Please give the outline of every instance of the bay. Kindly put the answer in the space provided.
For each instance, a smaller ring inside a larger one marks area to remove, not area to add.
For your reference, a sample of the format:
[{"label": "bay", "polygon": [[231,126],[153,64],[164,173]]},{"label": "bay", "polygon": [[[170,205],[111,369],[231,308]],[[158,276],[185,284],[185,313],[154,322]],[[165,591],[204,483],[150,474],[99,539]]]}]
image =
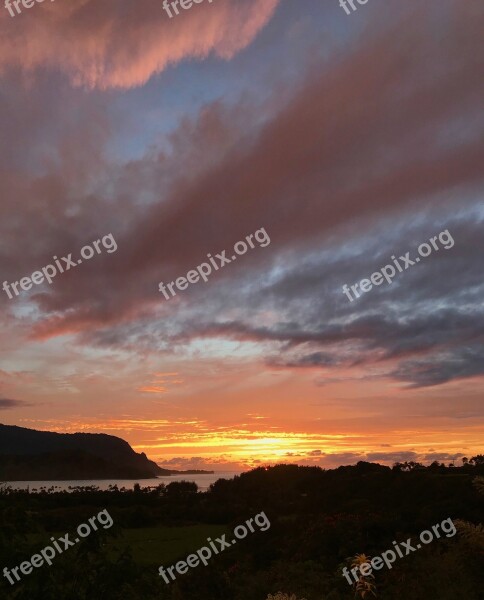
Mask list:
[{"label": "bay", "polygon": [[162,483],[166,485],[174,481],[188,481],[196,483],[200,491],[206,491],[210,485],[219,479],[230,479],[241,473],[233,471],[224,471],[211,474],[204,474],[161,476],[150,479],[123,479],[89,480],[42,481],[26,481],[0,482],[4,485],[9,486],[14,489],[20,489],[34,491],[47,490],[52,488],[56,491],[73,491],[70,488],[81,486],[95,486],[102,490],[106,490],[111,486],[116,485],[120,488],[133,489],[134,484],[139,483],[141,488],[150,487],[154,487]]}]

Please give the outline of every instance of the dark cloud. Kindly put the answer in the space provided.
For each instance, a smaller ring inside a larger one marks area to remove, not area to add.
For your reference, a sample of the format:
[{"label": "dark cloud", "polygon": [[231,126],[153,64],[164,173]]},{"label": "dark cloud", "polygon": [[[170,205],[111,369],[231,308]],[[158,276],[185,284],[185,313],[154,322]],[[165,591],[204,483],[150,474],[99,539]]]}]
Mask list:
[{"label": "dark cloud", "polygon": [[7,410],[17,408],[27,407],[28,406],[32,406],[32,405],[28,403],[23,401],[5,398],[0,398],[0,410]]},{"label": "dark cloud", "polygon": [[445,452],[437,452],[422,454],[412,451],[396,451],[394,452],[378,452],[360,453],[352,452],[330,453],[323,453],[320,455],[313,455],[313,452],[309,453],[310,458],[303,460],[297,460],[301,464],[310,464],[328,468],[334,468],[341,465],[354,465],[361,461],[377,463],[389,466],[399,462],[419,462],[427,466],[434,461],[445,462],[445,463],[454,462],[457,466],[462,461],[458,460],[465,455],[460,452],[453,453]]},{"label": "dark cloud", "polygon": [[418,457],[418,453],[411,451],[403,451],[399,452],[391,452],[387,453],[383,452],[378,452],[368,453],[366,456],[367,460],[371,462],[383,462],[387,463],[411,461],[417,461]]},{"label": "dark cloud", "polygon": [[[332,366],[337,364],[338,360],[334,356],[320,352],[314,352],[309,354],[304,355],[293,361],[287,361],[283,363],[283,365],[290,368],[293,367],[305,367],[328,366]],[[278,366],[278,362],[274,361],[272,364],[275,366]],[[268,364],[271,365],[270,361]]]},{"label": "dark cloud", "polygon": [[484,343],[480,343],[471,347],[455,348],[444,353],[438,353],[430,358],[426,358],[419,360],[404,361],[392,375],[399,380],[411,382],[412,387],[417,387],[439,385],[452,380],[484,375]]},{"label": "dark cloud", "polygon": [[465,455],[461,453],[456,453],[452,454],[445,452],[442,453],[434,452],[426,454],[422,457],[425,462],[431,462],[435,461],[444,462],[453,462]]}]

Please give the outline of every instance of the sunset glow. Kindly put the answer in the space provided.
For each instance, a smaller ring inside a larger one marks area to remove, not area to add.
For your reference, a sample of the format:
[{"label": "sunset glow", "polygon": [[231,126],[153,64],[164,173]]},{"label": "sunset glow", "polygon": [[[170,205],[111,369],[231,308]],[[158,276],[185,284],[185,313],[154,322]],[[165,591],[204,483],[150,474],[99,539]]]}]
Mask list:
[{"label": "sunset glow", "polygon": [[[1,291],[0,406],[2,423],[47,431],[104,433],[119,436],[162,466],[230,471],[280,463],[335,467],[367,460],[389,465],[402,460],[454,462],[482,452],[484,355],[482,340],[484,219],[479,67],[475,48],[482,45],[477,10],[467,2],[371,3],[348,15],[334,1],[230,0],[197,5],[171,20],[153,0],[141,0],[129,13],[109,2],[60,1],[40,4],[12,20],[6,12],[0,21],[2,129],[1,280],[11,284],[72,253],[74,267],[15,295]],[[430,246],[430,254],[404,271],[395,262],[445,231],[454,244]],[[92,260],[76,261],[82,246],[111,234],[118,250],[98,252]],[[394,279],[371,283],[369,278],[387,265],[396,271]],[[175,294],[163,296],[159,283],[171,284]],[[203,264],[212,270],[206,282],[197,269]],[[347,298],[343,285],[360,291]],[[229,264],[219,269],[222,253]]]}]

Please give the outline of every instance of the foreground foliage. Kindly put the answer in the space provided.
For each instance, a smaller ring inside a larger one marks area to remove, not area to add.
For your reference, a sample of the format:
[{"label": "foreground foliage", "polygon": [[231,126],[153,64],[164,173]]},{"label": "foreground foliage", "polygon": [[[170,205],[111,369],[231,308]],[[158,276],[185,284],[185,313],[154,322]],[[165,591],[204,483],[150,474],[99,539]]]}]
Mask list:
[{"label": "foreground foliage", "polygon": [[[56,557],[51,567],[43,566],[12,587],[3,577],[0,586],[0,597],[17,600],[121,600],[313,600],[341,600],[359,598],[430,600],[483,600],[484,578],[483,484],[484,464],[467,462],[463,467],[399,465],[392,469],[367,462],[326,472],[318,468],[283,465],[267,469],[260,468],[229,481],[220,479],[205,493],[199,493],[194,483],[176,482],[151,489],[120,490],[114,486],[106,492],[93,487],[65,492],[0,491],[0,567],[14,567],[42,549],[53,534],[70,532],[96,512],[107,508],[116,525],[92,534],[81,543]],[[405,540],[450,516],[458,529],[456,537],[439,539],[409,556],[350,587],[340,571],[349,555],[360,562],[389,548],[393,540]],[[270,530],[256,532],[222,554],[213,557],[207,567],[192,568],[168,586],[158,574],[158,566],[174,564],[202,546],[204,538],[227,531],[263,510],[271,521]],[[167,541],[161,553],[160,536]]]}]

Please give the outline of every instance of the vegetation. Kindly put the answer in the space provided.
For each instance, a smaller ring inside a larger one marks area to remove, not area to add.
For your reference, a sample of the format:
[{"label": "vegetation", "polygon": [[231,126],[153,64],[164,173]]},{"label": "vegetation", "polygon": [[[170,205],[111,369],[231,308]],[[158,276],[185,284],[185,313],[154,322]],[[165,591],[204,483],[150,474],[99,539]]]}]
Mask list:
[{"label": "vegetation", "polygon": [[[474,457],[459,466],[404,464],[390,468],[368,462],[326,471],[319,468],[288,465],[257,469],[230,480],[219,480],[204,494],[191,482],[174,482],[152,488],[118,489],[115,485],[105,492],[94,487],[72,489],[69,493],[45,490],[39,492],[0,490],[0,568],[17,566],[50,543],[50,537],[74,532],[77,526],[101,510],[107,509],[116,523],[111,529],[99,530],[55,559],[51,567],[43,566],[12,587],[4,577],[0,583],[0,598],[20,600],[93,600],[151,600],[350,600],[356,598],[377,598],[383,600],[484,600],[484,542],[483,519],[484,457]],[[444,537],[395,562],[392,569],[382,569],[351,587],[342,575],[342,567],[367,556],[375,556],[391,546],[393,540],[415,539],[421,531],[451,517],[459,533],[451,538]],[[216,538],[264,510],[272,525],[265,533],[257,530],[228,550],[212,557],[208,566],[192,568],[168,586],[158,574],[158,566],[171,566],[205,544],[207,537]]]}]

